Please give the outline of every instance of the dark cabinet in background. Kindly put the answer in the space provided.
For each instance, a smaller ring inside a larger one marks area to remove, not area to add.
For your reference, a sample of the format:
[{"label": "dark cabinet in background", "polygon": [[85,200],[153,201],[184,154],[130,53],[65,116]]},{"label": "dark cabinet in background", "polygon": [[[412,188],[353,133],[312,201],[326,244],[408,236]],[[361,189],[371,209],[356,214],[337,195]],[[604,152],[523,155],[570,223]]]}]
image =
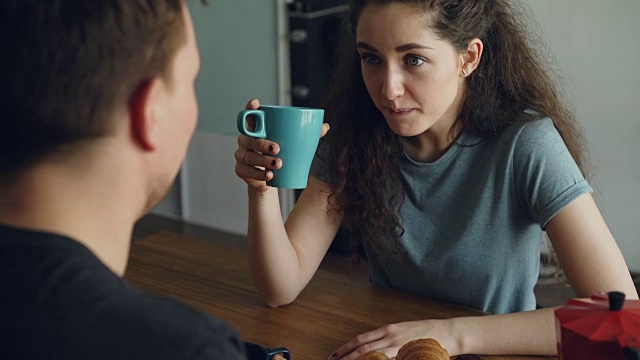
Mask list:
[{"label": "dark cabinet in background", "polygon": [[335,51],[342,22],[347,14],[348,7],[345,0],[296,0],[288,5],[290,60],[291,92],[292,106],[320,106],[328,90],[331,71],[334,65]]},{"label": "dark cabinet in background", "polygon": [[[348,7],[345,0],[296,0],[287,5],[289,29],[291,100],[293,106],[312,107],[321,107],[329,90],[331,73],[335,62],[337,45],[340,32],[348,14]],[[346,229],[341,228],[329,250],[331,253],[348,254],[349,250],[348,242],[349,234]],[[297,189],[295,199],[299,197],[301,191]]]}]

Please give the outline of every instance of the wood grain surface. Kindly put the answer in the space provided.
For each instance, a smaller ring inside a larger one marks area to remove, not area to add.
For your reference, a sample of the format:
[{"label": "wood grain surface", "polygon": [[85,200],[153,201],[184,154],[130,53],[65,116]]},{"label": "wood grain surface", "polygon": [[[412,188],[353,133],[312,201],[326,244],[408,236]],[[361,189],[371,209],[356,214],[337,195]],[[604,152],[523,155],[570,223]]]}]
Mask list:
[{"label": "wood grain surface", "polygon": [[[440,302],[398,291],[372,286],[360,277],[349,276],[346,272],[328,270],[324,264],[295,302],[289,305],[277,308],[268,308],[258,297],[249,272],[244,244],[235,244],[228,242],[196,239],[169,232],[162,232],[133,243],[127,271],[125,277],[134,287],[158,294],[174,297],[201,310],[223,319],[235,327],[244,339],[268,347],[286,346],[291,352],[293,360],[324,360],[339,346],[359,334],[387,324],[413,320],[447,318],[460,316],[483,315],[478,311]],[[510,360],[523,359],[557,359],[553,357],[480,356],[481,359]]]}]

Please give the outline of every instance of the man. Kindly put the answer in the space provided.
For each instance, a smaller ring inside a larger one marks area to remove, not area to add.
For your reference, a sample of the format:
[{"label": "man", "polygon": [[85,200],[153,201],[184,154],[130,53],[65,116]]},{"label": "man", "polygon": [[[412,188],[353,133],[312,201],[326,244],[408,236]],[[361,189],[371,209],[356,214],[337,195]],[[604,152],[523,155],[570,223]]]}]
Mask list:
[{"label": "man", "polygon": [[198,111],[193,85],[200,66],[192,20],[183,0],[3,0],[0,4],[0,24],[3,46],[0,79],[0,228],[0,324],[3,336],[0,342],[0,359],[244,359],[244,346],[230,326],[175,301],[141,293],[122,280],[127,261],[133,224],[164,197],[178,170],[195,127]]}]

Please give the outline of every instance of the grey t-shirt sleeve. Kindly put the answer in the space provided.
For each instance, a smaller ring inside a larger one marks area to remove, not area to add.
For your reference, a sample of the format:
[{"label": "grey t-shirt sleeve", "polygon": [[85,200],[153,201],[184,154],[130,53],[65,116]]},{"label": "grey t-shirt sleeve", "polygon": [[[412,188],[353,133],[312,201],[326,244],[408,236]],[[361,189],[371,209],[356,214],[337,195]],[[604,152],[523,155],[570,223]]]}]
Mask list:
[{"label": "grey t-shirt sleeve", "polygon": [[514,185],[518,199],[527,210],[531,219],[539,223],[543,231],[549,221],[565,207],[579,196],[593,191],[585,179],[558,132],[550,119],[528,123],[522,127],[515,144],[513,159]]}]

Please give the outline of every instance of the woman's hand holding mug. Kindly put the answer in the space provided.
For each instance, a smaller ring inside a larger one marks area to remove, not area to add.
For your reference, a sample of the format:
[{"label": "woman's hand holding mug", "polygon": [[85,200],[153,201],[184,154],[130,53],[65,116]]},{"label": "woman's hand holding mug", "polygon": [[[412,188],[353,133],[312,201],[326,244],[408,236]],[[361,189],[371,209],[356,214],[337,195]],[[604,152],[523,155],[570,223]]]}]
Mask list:
[{"label": "woman's hand holding mug", "polygon": [[[267,191],[269,188],[265,182],[273,178],[273,169],[278,169],[281,165],[281,161],[265,155],[264,153],[275,155],[279,152],[279,147],[277,143],[264,139],[256,138],[241,134],[238,137],[238,147],[234,155],[237,163],[235,168],[236,174],[250,186],[261,192]],[[260,104],[259,99],[252,99],[247,104],[245,109],[250,110],[255,110],[259,108]],[[255,118],[252,116],[247,118],[250,127],[255,128]]]},{"label": "woman's hand holding mug", "polygon": [[[245,110],[238,115],[238,129],[241,134],[238,138],[238,148],[234,154],[237,163],[235,168],[236,174],[250,186],[259,192],[265,192],[272,186],[284,188],[294,188],[298,189],[306,187],[310,164],[316,149],[318,139],[326,134],[329,129],[329,125],[322,122],[324,112],[320,109],[303,108],[280,106],[260,106],[259,99],[252,99],[247,103]],[[278,142],[282,142],[286,149],[282,149]],[[283,169],[285,161],[289,165]]]}]

